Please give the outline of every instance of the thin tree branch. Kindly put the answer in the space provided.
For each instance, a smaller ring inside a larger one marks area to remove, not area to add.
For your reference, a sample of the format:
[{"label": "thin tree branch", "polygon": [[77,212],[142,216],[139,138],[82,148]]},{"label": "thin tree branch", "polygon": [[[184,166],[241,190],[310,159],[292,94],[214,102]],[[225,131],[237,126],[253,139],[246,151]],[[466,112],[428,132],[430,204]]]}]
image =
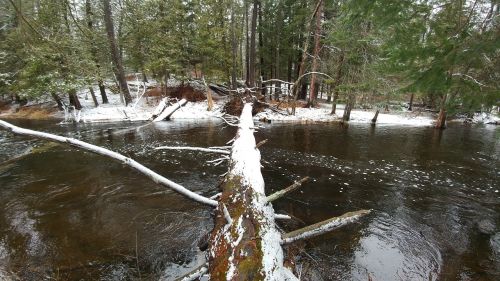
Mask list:
[{"label": "thin tree branch", "polygon": [[229,151],[220,149],[205,148],[199,147],[174,147],[166,146],[163,146],[155,148],[155,150],[183,150],[198,151],[210,153],[216,153],[229,155],[230,153]]},{"label": "thin tree branch", "polygon": [[276,200],[293,191],[297,189],[301,186],[307,181],[310,179],[308,178],[310,177],[306,176],[293,184],[282,190],[276,192],[266,197],[267,202],[271,202]]},{"label": "thin tree branch", "polygon": [[281,245],[289,244],[296,241],[313,237],[326,233],[339,228],[348,224],[356,221],[363,216],[369,214],[372,210],[358,210],[360,211],[349,212],[339,217],[335,217],[291,232],[284,234],[282,238]]}]

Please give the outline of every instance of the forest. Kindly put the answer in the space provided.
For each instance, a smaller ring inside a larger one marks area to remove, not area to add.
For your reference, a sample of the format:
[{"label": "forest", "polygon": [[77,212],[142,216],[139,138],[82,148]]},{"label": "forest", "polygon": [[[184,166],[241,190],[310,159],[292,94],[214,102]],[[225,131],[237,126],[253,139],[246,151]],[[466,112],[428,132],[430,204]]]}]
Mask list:
[{"label": "forest", "polygon": [[495,280],[500,274],[500,137],[500,0],[299,0],[0,0],[0,280],[379,280]]},{"label": "forest", "polygon": [[[315,106],[319,97],[332,103],[331,114],[335,114],[337,102],[346,104],[348,108],[387,108],[392,101],[403,101],[411,111],[413,104],[435,111],[441,111],[437,127],[443,127],[446,114],[471,116],[476,112],[491,112],[492,108],[498,108],[499,94],[499,3],[495,1],[291,1],[136,1],[132,0],[106,1],[24,1],[4,0],[1,5],[2,20],[0,51],[0,92],[3,99],[19,102],[41,97],[65,98],[80,107],[76,91],[98,85],[102,103],[108,102],[106,90],[121,94],[123,104],[132,103],[132,96],[126,84],[127,75],[138,73],[144,81],[152,79],[164,85],[170,77],[185,81],[202,78],[234,90],[240,88],[255,89],[265,100],[304,100],[306,107]],[[92,89],[95,105],[99,104]]]}]

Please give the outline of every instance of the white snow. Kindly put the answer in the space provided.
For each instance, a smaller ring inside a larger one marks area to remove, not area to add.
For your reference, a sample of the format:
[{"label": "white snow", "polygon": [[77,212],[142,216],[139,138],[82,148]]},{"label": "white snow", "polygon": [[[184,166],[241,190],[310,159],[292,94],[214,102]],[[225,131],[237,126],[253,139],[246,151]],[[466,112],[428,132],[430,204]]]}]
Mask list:
[{"label": "white snow", "polygon": [[[296,108],[296,115],[283,115],[270,110],[266,110],[263,112],[259,113],[255,116],[258,120],[264,118],[273,121],[279,121],[314,122],[332,122],[341,120],[344,110],[343,108],[337,108],[335,116],[330,114],[331,110],[328,104],[322,104],[320,108]],[[422,126],[430,126],[434,123],[434,118],[423,116],[414,116],[409,113],[398,113],[392,114],[379,113],[377,121],[377,125],[399,125]],[[374,111],[352,110],[351,113],[350,123],[370,123],[375,113]]]}]

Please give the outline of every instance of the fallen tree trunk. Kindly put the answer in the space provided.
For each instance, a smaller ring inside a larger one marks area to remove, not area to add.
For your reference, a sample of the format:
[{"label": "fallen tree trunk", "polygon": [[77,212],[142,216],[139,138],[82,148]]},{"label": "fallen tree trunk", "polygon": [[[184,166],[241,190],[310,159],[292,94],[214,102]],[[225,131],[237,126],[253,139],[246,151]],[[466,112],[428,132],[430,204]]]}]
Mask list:
[{"label": "fallen tree trunk", "polygon": [[170,117],[173,113],[186,104],[187,104],[187,100],[185,99],[181,99],[180,101],[173,105],[164,109],[162,113],[157,116],[153,121],[154,122],[162,121],[165,120],[169,120]]},{"label": "fallen tree trunk", "polygon": [[264,182],[260,169],[260,153],[256,146],[252,116],[252,106],[248,102],[244,107],[240,118],[239,127],[232,147],[230,163],[230,169],[222,185],[222,192],[217,209],[214,229],[209,240],[209,272],[212,280],[295,280],[296,278],[289,269],[283,266],[283,252],[280,244],[281,236],[276,228],[274,220],[274,209],[268,204],[264,190]]}]

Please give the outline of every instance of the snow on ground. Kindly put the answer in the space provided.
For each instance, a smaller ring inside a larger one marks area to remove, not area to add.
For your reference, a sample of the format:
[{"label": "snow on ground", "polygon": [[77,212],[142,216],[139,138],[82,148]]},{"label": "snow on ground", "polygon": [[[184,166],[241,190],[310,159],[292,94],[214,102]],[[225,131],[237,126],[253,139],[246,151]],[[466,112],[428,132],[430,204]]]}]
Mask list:
[{"label": "snow on ground", "polygon": [[[342,105],[337,105],[336,115],[330,115],[331,109],[329,104],[321,104],[319,108],[296,108],[296,115],[283,115],[270,110],[265,111],[257,114],[255,118],[262,119],[264,118],[273,121],[281,121],[288,122],[292,121],[301,122],[331,122],[340,121],[344,112],[344,109]],[[412,113],[402,113],[392,113],[390,114],[380,113],[377,120],[377,124],[392,125],[428,126],[432,126],[434,119],[429,116],[417,116]],[[351,115],[350,123],[370,123],[375,113],[374,111],[352,110]]]},{"label": "snow on ground", "polygon": [[[142,121],[149,120],[152,116],[154,110],[160,101],[158,98],[150,98],[142,97],[137,103],[137,99],[141,93],[134,95],[136,91],[131,91],[134,98],[133,102],[127,106],[122,103],[118,94],[107,93],[109,104],[102,104],[98,89],[94,89],[100,106],[95,107],[88,90],[84,90],[78,93],[82,108],[79,118],[82,122],[104,122],[127,121]],[[223,102],[214,103],[214,107],[212,111],[207,111],[207,100],[200,102],[189,102],[183,107],[178,110],[172,115],[171,119],[206,119],[222,115],[221,111],[223,107]],[[64,113],[60,112],[58,117],[64,118]]]}]

